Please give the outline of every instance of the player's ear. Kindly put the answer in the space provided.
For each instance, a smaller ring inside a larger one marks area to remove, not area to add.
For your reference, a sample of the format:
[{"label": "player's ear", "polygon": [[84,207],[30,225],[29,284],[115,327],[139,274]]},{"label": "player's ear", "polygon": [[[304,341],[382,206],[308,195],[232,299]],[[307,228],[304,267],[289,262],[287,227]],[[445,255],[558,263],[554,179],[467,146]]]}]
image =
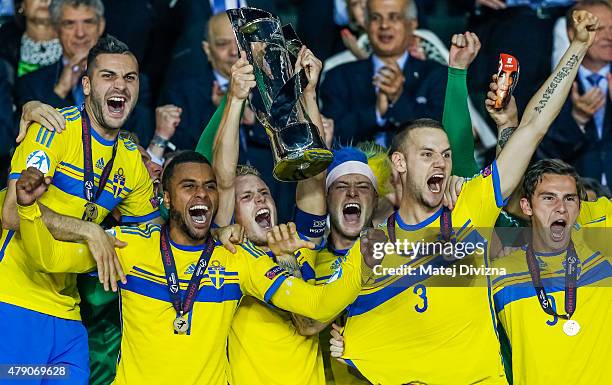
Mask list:
[{"label": "player's ear", "polygon": [[407,169],[406,160],[404,154],[403,154],[398,151],[397,151],[392,154],[391,159],[394,167],[397,172],[401,174],[401,173],[405,173]]},{"label": "player's ear", "polygon": [[523,197],[522,199],[521,197],[520,204],[521,208],[524,214],[528,216],[532,216],[533,215],[533,211],[531,207],[530,201],[525,197]]},{"label": "player's ear", "polygon": [[91,93],[91,83],[90,79],[88,75],[83,75],[81,82],[82,80],[83,93],[85,96],[89,96]]},{"label": "player's ear", "polygon": [[[208,42],[206,41],[202,41],[202,47],[208,59],[209,57],[210,59],[210,46]],[[208,60],[210,60],[209,58]]]},{"label": "player's ear", "polygon": [[163,204],[166,209],[170,210],[170,193],[169,195],[168,191],[164,191],[163,194],[164,195],[163,200]]}]

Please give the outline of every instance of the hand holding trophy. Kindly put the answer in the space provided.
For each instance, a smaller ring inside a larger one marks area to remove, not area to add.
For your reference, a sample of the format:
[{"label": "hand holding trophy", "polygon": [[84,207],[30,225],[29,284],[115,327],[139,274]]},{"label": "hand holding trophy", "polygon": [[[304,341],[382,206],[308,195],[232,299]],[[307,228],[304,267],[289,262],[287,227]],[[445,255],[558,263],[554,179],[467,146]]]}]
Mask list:
[{"label": "hand holding trophy", "polygon": [[268,12],[253,8],[240,8],[226,11],[232,24],[240,51],[245,52],[248,61],[253,67],[257,86],[251,94],[250,104],[257,118],[265,128],[270,142],[274,158],[274,177],[281,181],[295,181],[309,178],[326,169],[334,156],[326,146],[317,129],[308,116],[302,101],[302,95],[309,84],[307,76],[302,66],[298,66],[299,71],[295,71],[295,66],[302,44],[291,26],[281,26],[280,19]]}]

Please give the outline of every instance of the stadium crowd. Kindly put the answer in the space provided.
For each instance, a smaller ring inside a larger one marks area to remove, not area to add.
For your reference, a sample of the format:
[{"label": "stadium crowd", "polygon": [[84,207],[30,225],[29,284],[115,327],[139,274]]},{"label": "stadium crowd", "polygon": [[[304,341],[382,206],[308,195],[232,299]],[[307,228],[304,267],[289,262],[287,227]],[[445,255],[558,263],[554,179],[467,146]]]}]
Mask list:
[{"label": "stadium crowd", "polygon": [[[0,384],[212,384],[217,385],[430,384],[604,385],[612,383],[612,248],[608,239],[612,172],[612,111],[606,104],[612,101],[612,0],[0,0],[0,346]],[[243,51],[228,9],[255,7],[294,21],[301,48],[289,53],[300,118],[334,158],[322,173],[285,183],[278,178],[278,142],[300,136],[279,134],[261,108],[266,77],[271,78],[279,56]],[[434,21],[443,12],[463,21],[442,28]]]}]

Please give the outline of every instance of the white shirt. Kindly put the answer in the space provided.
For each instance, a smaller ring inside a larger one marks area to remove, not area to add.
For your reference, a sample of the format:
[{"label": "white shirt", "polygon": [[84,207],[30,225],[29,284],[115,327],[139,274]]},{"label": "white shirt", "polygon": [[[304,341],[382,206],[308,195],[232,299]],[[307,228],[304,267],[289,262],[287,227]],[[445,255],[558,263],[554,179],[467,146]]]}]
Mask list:
[{"label": "white shirt", "polygon": [[228,88],[229,84],[229,79],[226,78],[222,75],[216,70],[213,69],[213,74],[216,81],[220,87],[222,91],[226,92]]},{"label": "white shirt", "polygon": [[209,0],[210,5],[212,10],[214,14],[222,11],[220,10],[215,9],[215,3],[220,4],[224,4],[224,10],[239,8],[248,6],[247,5],[245,0]]}]

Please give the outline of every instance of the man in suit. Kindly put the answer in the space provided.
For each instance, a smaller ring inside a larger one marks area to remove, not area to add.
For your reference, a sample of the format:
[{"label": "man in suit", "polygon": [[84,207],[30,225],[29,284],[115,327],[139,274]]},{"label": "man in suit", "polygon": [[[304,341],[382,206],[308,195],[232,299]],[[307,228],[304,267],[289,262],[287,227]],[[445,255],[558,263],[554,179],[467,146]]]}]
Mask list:
[{"label": "man in suit", "polygon": [[[168,81],[159,101],[160,104],[170,104],[181,108],[180,120],[171,142],[179,149],[194,149],[203,130],[207,125],[228,89],[232,66],[239,58],[236,40],[227,14],[223,12],[215,15],[209,19],[204,42],[201,46],[209,61],[195,73],[187,72]],[[273,167],[272,154],[267,136],[264,129],[256,120],[254,114],[248,107],[245,107],[239,132],[240,138],[239,163],[249,164],[262,171],[262,177],[271,190],[275,199],[282,200],[281,196],[293,196],[293,184],[279,183],[273,177],[271,171]],[[292,204],[281,205],[281,218],[289,219]]]},{"label": "man in suit", "polygon": [[[560,114],[544,139],[538,151],[538,158],[559,158],[573,165],[582,176],[597,179],[605,186],[612,182],[612,160],[607,156],[612,156],[612,108],[607,107],[611,97],[612,77],[609,66],[612,61],[612,6],[607,0],[583,0],[572,9],[587,10],[599,18],[600,28],[593,44],[588,51],[581,65],[570,97],[566,102]],[[567,17],[568,33],[571,39],[574,32],[573,18]]]},{"label": "man in suit", "polygon": [[274,2],[270,0],[181,0],[176,3],[176,12],[183,26],[173,50],[170,65],[170,69],[167,75],[167,79],[173,80],[185,73],[191,74],[196,73],[206,64],[207,60],[206,55],[200,50],[202,37],[206,35],[206,31],[210,18],[219,13],[223,13],[227,10],[247,6],[266,10],[274,14],[278,11]]},{"label": "man in suit", "polygon": [[387,132],[407,121],[419,118],[441,119],[442,115],[446,80],[446,72],[443,66],[430,61],[422,61],[408,55],[408,47],[416,27],[416,7],[412,0],[368,0],[366,10],[366,28],[373,52],[371,58],[341,65],[328,72],[321,88],[321,100],[323,104],[323,114],[334,120],[337,140],[342,144],[375,139],[378,143],[387,146]]},{"label": "man in suit", "polygon": [[205,52],[209,60],[194,73],[187,73],[179,74],[168,81],[160,97],[160,104],[172,104],[182,108],[181,122],[178,126],[172,141],[179,149],[193,149],[199,138],[202,131],[212,116],[228,88],[231,67],[238,59],[238,49],[233,31],[228,16],[224,13],[218,13],[209,20],[204,40],[201,44],[201,50]]},{"label": "man in suit", "polygon": [[[82,85],[82,78],[86,70],[87,56],[90,50],[96,43],[105,30],[104,7],[100,0],[53,0],[50,6],[51,19],[57,29],[63,52],[62,58],[55,63],[19,78],[16,84],[16,103],[19,110],[27,102],[31,100],[38,100],[57,108],[75,105],[79,106],[84,103],[84,97]],[[130,117],[126,122],[125,129],[135,132],[144,143],[149,141],[153,129],[152,114],[149,107],[149,99],[147,81],[141,76],[138,103]]]}]

